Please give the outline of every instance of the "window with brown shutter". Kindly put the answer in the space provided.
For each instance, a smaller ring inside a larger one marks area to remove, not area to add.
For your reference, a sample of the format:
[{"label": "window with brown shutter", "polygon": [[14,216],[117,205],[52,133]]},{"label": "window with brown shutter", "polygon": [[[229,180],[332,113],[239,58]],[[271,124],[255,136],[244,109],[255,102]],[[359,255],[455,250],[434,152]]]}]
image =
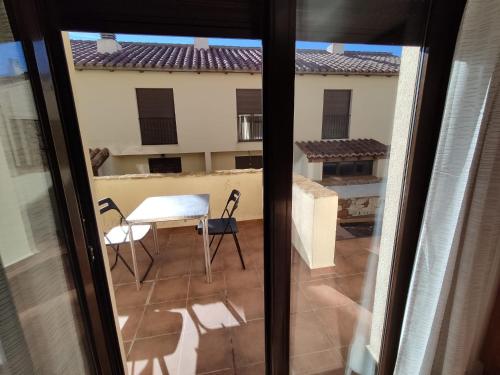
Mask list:
[{"label": "window with brown shutter", "polygon": [[237,156],[235,157],[235,161],[236,169],[259,169],[263,168],[263,160],[262,155],[254,155],[252,156]]},{"label": "window with brown shutter", "polygon": [[173,89],[169,88],[136,88],[136,92],[142,145],[178,144],[177,136],[174,102]]},{"label": "window with brown shutter", "polygon": [[372,175],[373,171],[373,160],[364,160],[360,161],[334,162],[323,162],[323,177],[334,176],[368,176]]},{"label": "window with brown shutter", "polygon": [[351,95],[351,90],[324,90],[323,118],[322,131],[322,139],[331,139],[348,138],[349,136],[350,113]]},{"label": "window with brown shutter", "polygon": [[148,158],[150,173],[178,173],[182,172],[181,161],[181,157],[167,157],[169,158],[161,157],[157,158]]},{"label": "window with brown shutter", "polygon": [[237,115],[238,137],[238,142],[255,141],[262,141],[262,94],[260,89],[236,89]]}]

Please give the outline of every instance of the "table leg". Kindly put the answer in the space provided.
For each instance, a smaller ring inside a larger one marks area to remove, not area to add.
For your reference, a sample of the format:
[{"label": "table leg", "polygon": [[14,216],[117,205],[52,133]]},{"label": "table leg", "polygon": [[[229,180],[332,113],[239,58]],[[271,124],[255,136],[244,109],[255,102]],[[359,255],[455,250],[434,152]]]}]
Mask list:
[{"label": "table leg", "polygon": [[129,224],[128,229],[129,227],[129,235],[130,245],[132,257],[133,266],[136,285],[137,290],[140,290],[140,279],[138,269],[137,260],[136,256],[134,240],[133,238],[132,225]]},{"label": "table leg", "polygon": [[208,219],[209,218],[205,217],[202,219],[203,233],[204,250],[205,256],[205,262],[206,274],[207,282],[210,283],[212,282],[211,267],[211,259],[209,242],[208,227]]},{"label": "table leg", "polygon": [[152,223],[153,229],[154,242],[156,254],[158,255],[160,254],[158,238],[157,227],[157,223],[155,222],[156,223]]}]

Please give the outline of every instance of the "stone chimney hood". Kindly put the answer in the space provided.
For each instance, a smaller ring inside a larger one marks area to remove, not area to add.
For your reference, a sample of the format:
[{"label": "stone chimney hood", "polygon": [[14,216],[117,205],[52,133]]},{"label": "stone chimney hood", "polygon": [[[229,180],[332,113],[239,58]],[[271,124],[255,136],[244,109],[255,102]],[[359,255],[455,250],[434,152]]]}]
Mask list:
[{"label": "stone chimney hood", "polygon": [[340,43],[332,43],[327,47],[327,51],[334,54],[340,54],[344,53],[344,44]]},{"label": "stone chimney hood", "polygon": [[194,48],[197,49],[203,49],[207,50],[209,48],[208,39],[208,38],[195,37],[194,40]]},{"label": "stone chimney hood", "polygon": [[101,33],[101,39],[97,40],[97,52],[100,53],[114,53],[119,51],[122,50],[122,46],[116,41],[116,35],[112,33]]}]

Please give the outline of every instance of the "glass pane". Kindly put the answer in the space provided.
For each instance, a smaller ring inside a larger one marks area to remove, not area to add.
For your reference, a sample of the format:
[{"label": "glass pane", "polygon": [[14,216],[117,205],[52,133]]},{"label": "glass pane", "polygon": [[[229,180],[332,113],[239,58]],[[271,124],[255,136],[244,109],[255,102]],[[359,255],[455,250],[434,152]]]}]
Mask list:
[{"label": "glass pane", "polygon": [[[297,70],[304,73],[295,75],[294,170],[292,216],[291,351],[291,372],[295,374],[345,373],[374,374],[379,356],[397,217],[399,208],[419,52],[416,47],[348,44],[342,41],[317,40],[313,41],[297,41],[296,60]],[[297,24],[303,27],[305,23],[298,13]],[[327,15],[333,9],[322,9]],[[339,93],[350,93],[347,98]]]},{"label": "glass pane", "polygon": [[[134,235],[134,247],[122,236],[128,229],[115,211],[103,212],[98,219],[103,236],[109,238],[103,248],[109,260],[109,272],[114,289],[118,324],[129,372],[135,374],[264,373],[264,303],[263,280],[262,170],[261,42],[257,40],[186,38],[171,36],[108,34],[65,32],[63,37],[83,144],[89,149],[88,162],[94,170],[88,170],[96,206],[102,199],[111,198],[128,220],[148,199],[153,201],[178,199],[179,195],[208,194],[210,211],[211,255],[212,283],[207,283],[205,250],[199,216],[194,220],[173,220],[167,207],[163,209],[160,217],[151,218],[159,228],[143,226],[144,232]],[[141,142],[142,120],[158,116],[173,117],[177,144],[169,144],[163,136],[167,122],[154,120],[158,127],[149,134],[149,142]],[[224,210],[233,189],[241,193],[237,207],[232,199]],[[135,275],[144,279],[137,290]],[[122,233],[115,242],[111,237],[113,233]],[[135,272],[132,248],[136,256],[137,272]],[[166,89],[172,94],[162,96]]]},{"label": "glass pane", "polygon": [[68,257],[56,212],[50,172],[47,166],[38,120],[31,89],[26,73],[26,65],[20,43],[13,39],[2,2],[0,6],[0,203],[2,210],[0,225],[0,374],[85,374],[90,372],[88,355],[77,298],[68,264]]}]

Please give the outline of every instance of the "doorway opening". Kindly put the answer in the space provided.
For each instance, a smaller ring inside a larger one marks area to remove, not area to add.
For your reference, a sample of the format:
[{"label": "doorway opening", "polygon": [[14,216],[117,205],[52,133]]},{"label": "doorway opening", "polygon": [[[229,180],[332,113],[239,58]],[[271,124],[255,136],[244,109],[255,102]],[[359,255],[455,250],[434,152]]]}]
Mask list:
[{"label": "doorway opening", "polygon": [[262,142],[263,138],[261,65],[262,54],[260,41],[167,36],[64,32],[63,39],[79,124],[86,156],[87,168],[101,237],[110,290],[115,308],[115,319],[123,357],[130,374],[147,372],[192,374],[258,367],[264,373],[264,327]]}]

